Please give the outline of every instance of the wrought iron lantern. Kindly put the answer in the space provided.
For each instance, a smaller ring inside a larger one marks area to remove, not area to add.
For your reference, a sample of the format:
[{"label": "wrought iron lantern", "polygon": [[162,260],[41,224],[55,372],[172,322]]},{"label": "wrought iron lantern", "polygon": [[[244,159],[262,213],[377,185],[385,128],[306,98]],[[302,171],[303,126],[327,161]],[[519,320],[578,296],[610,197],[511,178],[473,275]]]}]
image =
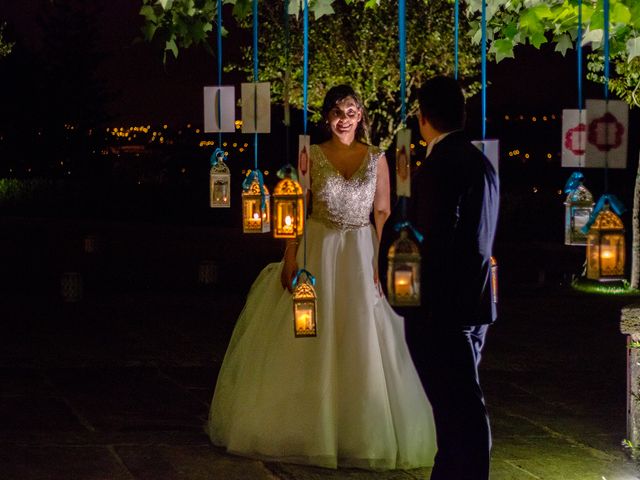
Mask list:
[{"label": "wrought iron lantern", "polygon": [[274,200],[274,205],[273,205],[275,217],[274,222],[274,238],[296,238],[303,233],[305,219],[304,202],[304,194],[301,185],[295,180],[289,177],[285,177],[275,187],[273,196]]},{"label": "wrought iron lantern", "polygon": [[586,245],[587,241],[587,235],[581,230],[587,223],[593,210],[594,203],[592,194],[581,182],[577,187],[569,192],[565,201],[565,245]]},{"label": "wrought iron lantern", "polygon": [[624,277],[625,257],[625,250],[624,227],[620,218],[605,205],[598,214],[587,235],[587,279],[602,281],[619,280]]},{"label": "wrought iron lantern", "polygon": [[264,233],[270,231],[270,198],[268,188],[264,185],[261,186],[257,174],[247,190],[243,191],[242,195],[243,207],[243,229],[244,233]]},{"label": "wrought iron lantern", "polygon": [[415,242],[409,239],[407,230],[402,230],[399,238],[391,246],[388,253],[388,263],[387,288],[389,299],[389,303],[394,306],[420,306],[420,272],[421,258],[418,247]]},{"label": "wrought iron lantern", "polygon": [[[296,277],[294,281],[293,302],[294,332],[296,337],[313,337],[317,336],[317,322],[316,295],[314,287],[314,278],[303,269]],[[300,279],[304,274],[304,280]]]},{"label": "wrought iron lantern", "polygon": [[210,208],[230,208],[230,171],[224,160],[224,153],[220,154],[217,150],[212,156],[210,174]]}]

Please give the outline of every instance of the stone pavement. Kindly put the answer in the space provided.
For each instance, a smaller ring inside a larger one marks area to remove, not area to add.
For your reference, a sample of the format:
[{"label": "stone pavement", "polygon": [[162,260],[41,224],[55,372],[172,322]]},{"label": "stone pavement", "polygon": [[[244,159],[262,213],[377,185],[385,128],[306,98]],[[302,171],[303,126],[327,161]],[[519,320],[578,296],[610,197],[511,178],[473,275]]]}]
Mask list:
[{"label": "stone pavement", "polygon": [[[122,242],[121,263],[116,270],[112,261],[102,263],[105,279],[86,285],[84,298],[78,303],[63,303],[53,288],[30,291],[5,285],[0,296],[0,317],[3,323],[0,350],[0,480],[210,480],[377,479],[392,480],[428,478],[429,469],[378,473],[355,470],[332,470],[262,462],[236,457],[210,446],[202,430],[217,373],[235,319],[242,306],[246,288],[254,272],[211,290],[187,285],[187,273],[168,270],[178,281],[152,279],[163,274],[160,268],[145,276],[138,271],[154,262],[126,262],[127,242]],[[625,340],[618,330],[619,309],[637,299],[581,295],[555,283],[544,286],[511,282],[507,267],[502,291],[500,320],[490,331],[481,372],[494,432],[492,480],[630,480],[640,477],[638,468],[625,456],[620,443],[625,436]],[[46,265],[64,264],[65,252],[49,239],[58,257]],[[120,288],[113,287],[126,265],[135,265]],[[57,274],[50,265],[41,273],[55,280]],[[3,265],[19,265],[4,251]],[[168,251],[167,241],[146,250]],[[15,247],[6,231],[0,243]],[[164,230],[161,237],[170,239],[174,248],[178,241]],[[136,279],[143,278],[151,284],[140,287]],[[187,243],[190,234],[181,233]],[[66,238],[59,230],[56,238]],[[126,237],[141,238],[128,232]],[[259,259],[270,259],[268,252]]]}]

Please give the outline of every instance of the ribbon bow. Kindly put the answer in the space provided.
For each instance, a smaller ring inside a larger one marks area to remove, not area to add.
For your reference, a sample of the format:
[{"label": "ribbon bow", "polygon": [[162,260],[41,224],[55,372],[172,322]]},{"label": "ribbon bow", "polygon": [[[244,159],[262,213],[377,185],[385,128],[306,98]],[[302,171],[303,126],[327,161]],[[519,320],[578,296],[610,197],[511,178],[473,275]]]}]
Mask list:
[{"label": "ribbon bow", "polygon": [[297,169],[294,167],[289,163],[279,169],[277,173],[278,178],[282,179],[287,178],[287,177],[292,179],[293,180],[298,181],[298,178]]},{"label": "ribbon bow", "polygon": [[603,194],[600,198],[596,204],[587,223],[582,227],[581,231],[586,234],[589,230],[596,219],[598,215],[606,206],[610,206],[611,210],[612,210],[618,215],[622,215],[626,210],[622,203],[615,195],[611,194]]},{"label": "ribbon bow", "polygon": [[301,275],[305,275],[307,279],[308,282],[313,286],[315,286],[316,280],[314,276],[308,271],[304,269],[300,269],[297,273],[293,280],[292,285],[294,289],[298,283],[299,279]]},{"label": "ribbon bow", "polygon": [[227,155],[222,149],[218,148],[216,148],[212,154],[210,158],[210,163],[212,167],[215,167],[218,163],[223,162]]},{"label": "ribbon bow", "polygon": [[419,243],[422,243],[424,239],[424,235],[417,231],[413,225],[408,220],[404,220],[406,221],[398,222],[394,227],[394,231],[398,232],[403,229],[407,229],[411,231],[416,239]]},{"label": "ribbon bow", "polygon": [[564,193],[568,194],[572,192],[578,188],[584,179],[584,175],[580,172],[573,172],[567,181],[564,188]]}]

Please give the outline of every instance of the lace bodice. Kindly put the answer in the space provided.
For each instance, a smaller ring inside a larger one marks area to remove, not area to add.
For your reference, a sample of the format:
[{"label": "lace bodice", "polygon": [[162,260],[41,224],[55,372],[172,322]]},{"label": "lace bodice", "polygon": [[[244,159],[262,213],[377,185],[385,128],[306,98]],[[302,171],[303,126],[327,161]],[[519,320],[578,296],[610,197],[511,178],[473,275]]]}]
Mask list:
[{"label": "lace bodice", "polygon": [[328,160],[318,145],[311,145],[311,175],[313,199],[313,212],[310,217],[328,225],[341,230],[357,229],[370,224],[369,216],[372,209],[375,195],[378,159],[383,153],[380,149],[370,146],[366,155],[356,172],[347,180]]}]

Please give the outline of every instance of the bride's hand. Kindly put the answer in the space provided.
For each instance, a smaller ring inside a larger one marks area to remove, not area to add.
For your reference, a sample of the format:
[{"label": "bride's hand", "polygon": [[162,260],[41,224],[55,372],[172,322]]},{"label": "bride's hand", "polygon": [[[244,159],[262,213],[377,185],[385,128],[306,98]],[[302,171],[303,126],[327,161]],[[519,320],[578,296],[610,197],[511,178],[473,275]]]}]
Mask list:
[{"label": "bride's hand", "polygon": [[376,289],[380,295],[381,297],[383,294],[382,286],[379,280],[379,276],[378,269],[376,268],[374,268],[374,282]]},{"label": "bride's hand", "polygon": [[285,259],[281,273],[281,282],[282,286],[290,292],[293,292],[292,283],[294,278],[298,270],[298,266],[296,260],[289,260]]}]

